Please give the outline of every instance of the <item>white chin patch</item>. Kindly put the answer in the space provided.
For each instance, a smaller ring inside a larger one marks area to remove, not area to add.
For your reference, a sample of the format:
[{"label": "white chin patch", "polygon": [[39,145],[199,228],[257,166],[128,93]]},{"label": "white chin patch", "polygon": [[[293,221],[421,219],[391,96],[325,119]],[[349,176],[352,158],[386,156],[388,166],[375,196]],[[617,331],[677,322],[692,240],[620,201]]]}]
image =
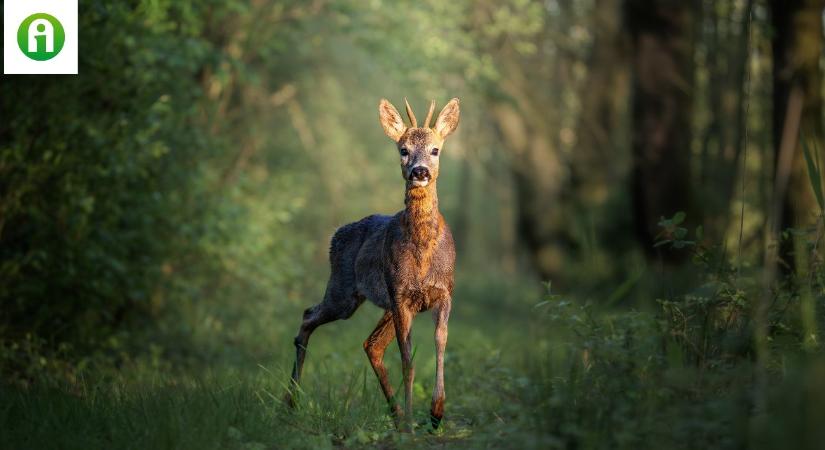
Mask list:
[{"label": "white chin patch", "polygon": [[428,185],[430,181],[426,180],[413,180],[412,183],[413,186],[418,187],[423,187]]}]

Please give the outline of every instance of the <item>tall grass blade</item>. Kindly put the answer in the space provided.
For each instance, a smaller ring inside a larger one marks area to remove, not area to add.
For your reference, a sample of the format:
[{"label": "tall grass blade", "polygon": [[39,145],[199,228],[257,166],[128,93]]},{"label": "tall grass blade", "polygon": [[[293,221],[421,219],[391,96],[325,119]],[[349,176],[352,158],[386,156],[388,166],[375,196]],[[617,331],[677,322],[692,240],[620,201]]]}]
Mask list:
[{"label": "tall grass blade", "polygon": [[823,199],[823,193],[821,171],[821,167],[817,164],[818,160],[818,155],[815,156],[816,151],[812,153],[807,141],[803,134],[801,140],[810,183],[820,209],[821,214],[825,209],[825,202]]}]

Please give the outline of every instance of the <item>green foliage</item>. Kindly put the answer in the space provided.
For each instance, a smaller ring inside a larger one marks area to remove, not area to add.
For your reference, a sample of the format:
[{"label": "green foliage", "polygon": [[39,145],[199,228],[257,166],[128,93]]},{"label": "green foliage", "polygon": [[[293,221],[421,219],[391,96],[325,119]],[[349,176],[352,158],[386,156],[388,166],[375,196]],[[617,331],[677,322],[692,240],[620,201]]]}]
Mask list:
[{"label": "green foliage", "polygon": [[[743,300],[735,300],[722,290],[713,298],[686,296],[682,298],[662,301],[659,312],[598,313],[591,304],[579,304],[553,295],[540,304],[548,324],[555,330],[569,330],[562,343],[532,367],[530,378],[538,383],[526,389],[524,394],[536,412],[538,427],[555,437],[557,447],[610,448],[739,448],[752,445],[758,448],[778,448],[788,445],[798,448],[815,448],[819,426],[808,426],[825,412],[815,399],[822,395],[819,385],[808,380],[821,370],[821,354],[809,362],[797,343],[796,351],[783,350],[772,364],[785,361],[782,371],[772,371],[768,392],[770,403],[765,411],[752,416],[755,368],[748,347],[750,332],[747,319],[732,316]],[[807,380],[801,385],[790,380]]]},{"label": "green foliage", "polygon": [[[198,233],[197,226],[185,228],[181,224],[200,222],[201,217],[192,206],[198,191],[192,186],[200,168],[191,161],[209,154],[205,140],[191,127],[198,92],[189,81],[207,57],[207,49],[193,41],[176,59],[168,58],[167,47],[186,40],[184,34],[161,23],[142,20],[144,15],[160,11],[134,11],[124,5],[82,6],[83,40],[108,44],[86,48],[80,63],[84,76],[62,78],[59,84],[50,77],[16,78],[2,83],[2,115],[9,119],[2,133],[3,200],[2,205],[2,261],[0,291],[5,313],[2,326],[11,337],[28,330],[42,335],[51,342],[61,342],[69,336],[83,342],[119,323],[134,305],[149,304],[151,293],[161,277],[161,266],[173,255],[188,251],[189,238]],[[167,6],[166,15],[178,12],[173,6]]]},{"label": "green foliage", "polygon": [[553,328],[567,331],[563,345],[542,359],[532,378],[539,381],[529,397],[538,400],[534,406],[538,412],[541,427],[560,439],[561,447],[582,446],[589,448],[638,448],[650,439],[656,428],[649,417],[666,396],[666,391],[655,387],[664,360],[657,350],[659,343],[655,330],[658,323],[648,314],[640,313],[600,316],[590,304],[582,304],[552,296],[539,305]]},{"label": "green foliage", "polygon": [[[31,370],[27,359],[14,356],[24,347],[46,358],[80,358],[99,349],[116,358],[133,351],[123,345],[137,343],[131,327],[161,316],[174,322],[178,311],[193,298],[222,298],[227,295],[282,295],[303,273],[301,263],[315,247],[304,240],[287,240],[287,228],[307,202],[288,175],[253,185],[243,181],[230,184],[224,179],[227,154],[235,153],[231,135],[218,135],[215,121],[226,120],[216,114],[211,96],[234,83],[258,83],[247,58],[272,57],[290,52],[282,44],[295,38],[290,27],[280,28],[268,46],[255,47],[259,56],[239,55],[224,46],[221,28],[247,6],[242,2],[151,2],[134,5],[87,2],[80,4],[81,41],[106,43],[87,46],[81,53],[79,77],[16,77],[4,81],[0,98],[5,124],[0,130],[0,176],[3,180],[0,207],[0,298],[4,311],[0,324],[0,336],[8,353],[2,362],[4,372],[13,378]],[[279,160],[271,162],[272,171],[287,170]],[[263,206],[259,198],[266,193],[270,206]],[[247,131],[231,121],[237,132]]]},{"label": "green foliage", "polygon": [[[662,218],[658,224],[662,229],[656,239],[655,247],[659,247],[665,245],[669,245],[674,249],[680,249],[694,245],[696,241],[684,239],[688,236],[688,229],[680,225],[684,222],[686,215],[683,211],[678,211],[672,218],[668,219]],[[697,239],[702,239],[703,230],[701,226],[695,230]]]},{"label": "green foliage", "polygon": [[[733,364],[750,355],[751,349],[752,328],[750,308],[751,300],[759,294],[751,280],[740,278],[738,269],[730,264],[725,253],[702,243],[701,229],[697,230],[695,240],[686,240],[686,230],[682,229],[681,237],[671,243],[674,248],[690,248],[693,254],[692,260],[696,268],[703,274],[703,278],[692,291],[676,299],[660,299],[656,302],[661,306],[661,316],[669,337],[677,344],[685,362],[704,370],[708,365]],[[666,229],[672,226],[667,220],[659,224]]]},{"label": "green foliage", "polygon": [[[677,250],[689,249],[701,282],[685,294],[658,299],[655,311],[610,312],[597,309],[593,303],[583,303],[550,293],[537,306],[552,332],[544,339],[560,339],[562,343],[548,348],[543,359],[532,365],[530,378],[538,383],[527,388],[525,397],[531,399],[541,427],[557,438],[559,447],[610,448],[782,448],[816,448],[821,428],[811,425],[825,414],[817,399],[822,395],[821,383],[811,381],[822,368],[822,355],[801,329],[818,327],[799,323],[810,319],[810,309],[821,310],[824,296],[820,285],[811,275],[821,270],[807,265],[789,285],[771,292],[767,329],[771,358],[767,363],[767,385],[757,383],[759,369],[755,359],[753,310],[763,294],[759,279],[730,264],[723,249],[707,246],[698,235],[693,241],[681,225],[686,216],[678,212],[673,218],[660,221],[662,242]],[[811,231],[809,246],[796,250],[810,261],[819,261],[817,243],[821,232]],[[763,410],[753,412],[756,399],[762,394],[769,399]]]}]

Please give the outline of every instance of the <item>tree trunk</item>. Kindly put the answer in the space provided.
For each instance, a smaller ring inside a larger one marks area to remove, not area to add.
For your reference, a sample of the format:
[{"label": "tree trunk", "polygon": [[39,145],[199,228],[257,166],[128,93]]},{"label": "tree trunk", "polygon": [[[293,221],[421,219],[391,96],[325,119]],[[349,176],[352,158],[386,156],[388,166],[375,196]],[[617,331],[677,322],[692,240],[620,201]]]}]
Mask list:
[{"label": "tree trunk", "polygon": [[[797,126],[801,132],[800,139],[816,140],[823,149],[822,75],[819,69],[819,60],[822,49],[822,15],[823,3],[819,0],[773,0],[771,4],[771,20],[773,27],[773,111],[772,118],[775,165],[775,176],[780,176],[776,172],[780,167],[778,161],[791,90],[797,89],[801,91],[803,100],[801,117]],[[800,142],[795,147],[782,206],[780,229],[805,226],[811,223],[816,212],[816,203],[810,186]],[[793,247],[793,242],[785,242],[781,244],[779,257],[790,267],[793,263],[790,257]]]},{"label": "tree trunk", "polygon": [[[690,185],[691,122],[693,79],[694,20],[697,8],[692,1],[670,0],[645,1],[641,0],[627,0],[625,4],[625,18],[632,42],[632,148],[633,165],[631,185],[636,233],[640,244],[650,257],[657,254],[653,246],[658,232],[658,222],[663,215],[669,217],[678,211],[686,212],[691,223],[701,223],[698,210],[693,203]],[[682,252],[668,252],[662,255],[667,261],[680,262],[686,255]]]},{"label": "tree trunk", "polygon": [[573,241],[566,226],[566,214],[562,211],[568,203],[562,199],[567,181],[566,171],[544,128],[532,126],[524,117],[530,117],[529,111],[524,111],[511,103],[493,105],[492,114],[496,120],[497,130],[508,149],[509,166],[513,177],[517,207],[516,212],[518,235],[529,254],[532,264],[542,279],[552,279],[559,274],[565,255],[569,254]]},{"label": "tree trunk", "polygon": [[609,194],[610,187],[619,182],[623,175],[621,168],[626,166],[626,161],[622,161],[623,138],[622,118],[627,100],[629,74],[627,60],[626,37],[622,30],[621,15],[621,3],[617,0],[597,0],[593,12],[593,43],[587,63],[588,70],[586,79],[579,94],[582,109],[577,123],[575,152],[571,156],[571,184],[577,198],[583,208],[591,209],[602,205]]},{"label": "tree trunk", "polygon": [[745,144],[746,106],[748,91],[748,67],[750,43],[751,15],[755,0],[748,0],[739,9],[733,2],[720,9],[715,2],[706,3],[702,26],[705,31],[704,42],[708,79],[707,100],[710,116],[710,122],[702,137],[699,182],[699,195],[703,202],[705,234],[715,241],[723,241],[731,220],[731,202],[738,192],[736,188],[741,180],[737,175],[741,166],[741,158]]}]

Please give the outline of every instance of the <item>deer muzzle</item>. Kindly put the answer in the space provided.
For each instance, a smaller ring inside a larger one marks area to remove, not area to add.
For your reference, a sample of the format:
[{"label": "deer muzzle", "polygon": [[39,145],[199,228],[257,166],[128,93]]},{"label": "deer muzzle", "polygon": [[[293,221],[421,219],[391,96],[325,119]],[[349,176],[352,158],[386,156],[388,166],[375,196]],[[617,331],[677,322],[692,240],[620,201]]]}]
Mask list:
[{"label": "deer muzzle", "polygon": [[428,168],[424,166],[415,166],[410,172],[409,179],[413,185],[418,186],[426,186],[429,182],[431,177],[430,172]]}]

